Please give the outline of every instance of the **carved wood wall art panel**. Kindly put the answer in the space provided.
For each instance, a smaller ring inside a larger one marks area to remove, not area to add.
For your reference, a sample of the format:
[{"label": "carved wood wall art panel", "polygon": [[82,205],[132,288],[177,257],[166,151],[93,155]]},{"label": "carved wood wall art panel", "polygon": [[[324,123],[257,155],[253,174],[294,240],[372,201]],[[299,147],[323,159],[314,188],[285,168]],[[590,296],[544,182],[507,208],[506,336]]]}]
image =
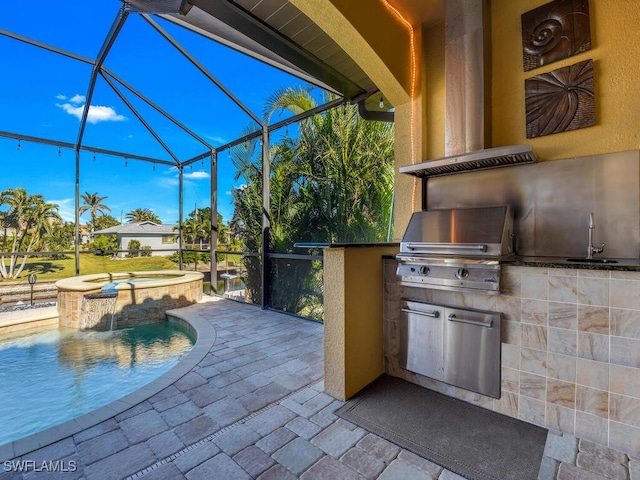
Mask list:
[{"label": "carved wood wall art panel", "polygon": [[548,73],[535,76],[525,80],[526,124],[526,138],[532,138],[591,126],[595,124],[594,80],[593,61],[590,59],[573,65],[555,70]]},{"label": "carved wood wall art panel", "polygon": [[524,72],[591,49],[589,6],[588,0],[556,0],[523,14],[521,18],[522,26],[523,62]]}]

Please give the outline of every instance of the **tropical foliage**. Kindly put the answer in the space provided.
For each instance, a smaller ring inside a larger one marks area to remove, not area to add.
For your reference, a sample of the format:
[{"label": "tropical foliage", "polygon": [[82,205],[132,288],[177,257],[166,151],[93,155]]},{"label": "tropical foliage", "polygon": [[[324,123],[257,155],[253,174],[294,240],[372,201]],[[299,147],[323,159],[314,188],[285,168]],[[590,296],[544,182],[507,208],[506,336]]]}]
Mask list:
[{"label": "tropical foliage", "polygon": [[101,235],[96,236],[94,240],[90,245],[92,249],[98,251],[98,255],[107,255],[114,256],[115,254],[113,252],[119,249],[119,245],[117,239],[115,235]]},{"label": "tropical foliage", "polygon": [[91,219],[89,223],[92,238],[92,232],[101,229],[96,227],[96,220],[99,215],[104,215],[105,211],[111,211],[109,207],[101,202],[107,198],[106,196],[100,197],[97,192],[93,193],[85,192],[86,193],[80,196],[83,202],[83,205],[79,207],[79,216],[88,211],[90,214]]},{"label": "tropical foliage", "polygon": [[0,275],[4,278],[17,278],[24,268],[28,257],[28,253],[46,247],[44,240],[47,234],[51,233],[54,223],[63,221],[57,211],[58,205],[45,202],[43,195],[29,195],[24,188],[19,188],[5,190],[0,193],[0,208],[5,207],[0,213],[0,223],[3,231],[2,244],[2,252],[0,256]]},{"label": "tropical foliage", "polygon": [[[390,124],[362,120],[355,105],[343,105],[299,123],[295,138],[285,137],[270,147],[270,219],[269,252],[294,253],[294,242],[373,242],[387,240],[392,204],[393,182],[393,128]],[[262,165],[258,140],[235,146],[230,155],[237,171],[235,180],[244,179],[244,186],[233,191],[234,215],[230,229],[242,239],[247,250],[261,253],[262,221]],[[304,312],[313,316],[321,295],[320,265],[309,261],[273,259],[269,265],[272,278],[270,295],[270,306],[297,313]],[[305,89],[288,89],[276,92],[270,99],[264,111],[267,120],[278,111],[289,110],[294,114],[315,107],[315,101]],[[244,261],[247,272],[247,295],[250,301],[257,302],[261,294],[260,266],[258,257],[245,257]]]},{"label": "tropical foliage", "polygon": [[126,214],[126,218],[128,223],[134,223],[146,221],[150,221],[158,224],[162,223],[159,217],[148,208],[136,208]]},{"label": "tropical foliage", "polygon": [[[75,235],[75,224],[72,222],[64,222],[60,220],[54,220],[51,229],[50,234],[45,237],[43,248],[49,251],[61,252],[70,250],[73,248]],[[55,259],[62,258],[67,258],[67,256],[63,254],[58,254],[51,256]]]},{"label": "tropical foliage", "polygon": [[99,216],[94,220],[92,221],[93,231],[98,231],[119,225],[120,223],[116,218],[110,215],[104,214]]},{"label": "tropical foliage", "polygon": [[127,256],[130,257],[135,257],[139,256],[141,247],[141,243],[138,239],[133,239],[128,242],[127,249],[128,251]]}]

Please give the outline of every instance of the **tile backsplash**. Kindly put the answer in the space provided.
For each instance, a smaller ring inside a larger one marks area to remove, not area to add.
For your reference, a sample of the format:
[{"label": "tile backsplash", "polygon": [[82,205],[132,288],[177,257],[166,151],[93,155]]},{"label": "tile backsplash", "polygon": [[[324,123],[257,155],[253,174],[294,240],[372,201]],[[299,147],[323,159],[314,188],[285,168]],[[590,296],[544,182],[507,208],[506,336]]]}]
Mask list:
[{"label": "tile backsplash", "polygon": [[[640,456],[640,272],[612,271],[512,266],[503,266],[501,278],[502,293],[498,295],[452,292],[399,286],[396,282],[395,259],[385,259],[384,308],[385,372],[443,393],[556,431],[563,432],[636,456]],[[502,312],[501,399],[495,399],[461,389],[402,369],[398,363],[400,313],[398,301],[402,298]]]}]

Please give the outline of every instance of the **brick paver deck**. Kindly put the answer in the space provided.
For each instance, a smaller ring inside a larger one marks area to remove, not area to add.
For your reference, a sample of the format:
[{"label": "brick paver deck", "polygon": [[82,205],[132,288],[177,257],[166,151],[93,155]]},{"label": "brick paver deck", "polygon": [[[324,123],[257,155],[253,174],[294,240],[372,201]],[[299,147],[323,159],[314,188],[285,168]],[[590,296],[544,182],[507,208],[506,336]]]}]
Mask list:
[{"label": "brick paver deck", "polygon": [[[0,480],[46,478],[105,480],[128,478],[147,480],[155,479],[303,479],[307,480],[352,479],[416,480],[421,479],[457,480],[461,477],[335,416],[334,411],[343,404],[323,392],[323,325],[223,299],[210,299],[184,311],[191,322],[208,322],[215,330],[215,342],[195,367],[155,395],[98,424],[0,465]],[[550,472],[556,460],[546,457],[546,471]]]}]

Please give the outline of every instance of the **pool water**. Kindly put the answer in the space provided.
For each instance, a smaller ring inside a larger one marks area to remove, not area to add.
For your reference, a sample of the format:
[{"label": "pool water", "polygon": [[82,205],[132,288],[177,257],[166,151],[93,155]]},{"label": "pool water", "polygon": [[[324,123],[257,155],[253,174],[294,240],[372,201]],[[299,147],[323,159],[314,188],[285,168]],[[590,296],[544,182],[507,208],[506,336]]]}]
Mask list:
[{"label": "pool water", "polygon": [[0,340],[0,445],[40,431],[92,411],[137,389],[168,371],[193,345],[194,339],[190,332],[176,323],[167,321],[110,331],[84,331],[62,328],[41,331]]}]

